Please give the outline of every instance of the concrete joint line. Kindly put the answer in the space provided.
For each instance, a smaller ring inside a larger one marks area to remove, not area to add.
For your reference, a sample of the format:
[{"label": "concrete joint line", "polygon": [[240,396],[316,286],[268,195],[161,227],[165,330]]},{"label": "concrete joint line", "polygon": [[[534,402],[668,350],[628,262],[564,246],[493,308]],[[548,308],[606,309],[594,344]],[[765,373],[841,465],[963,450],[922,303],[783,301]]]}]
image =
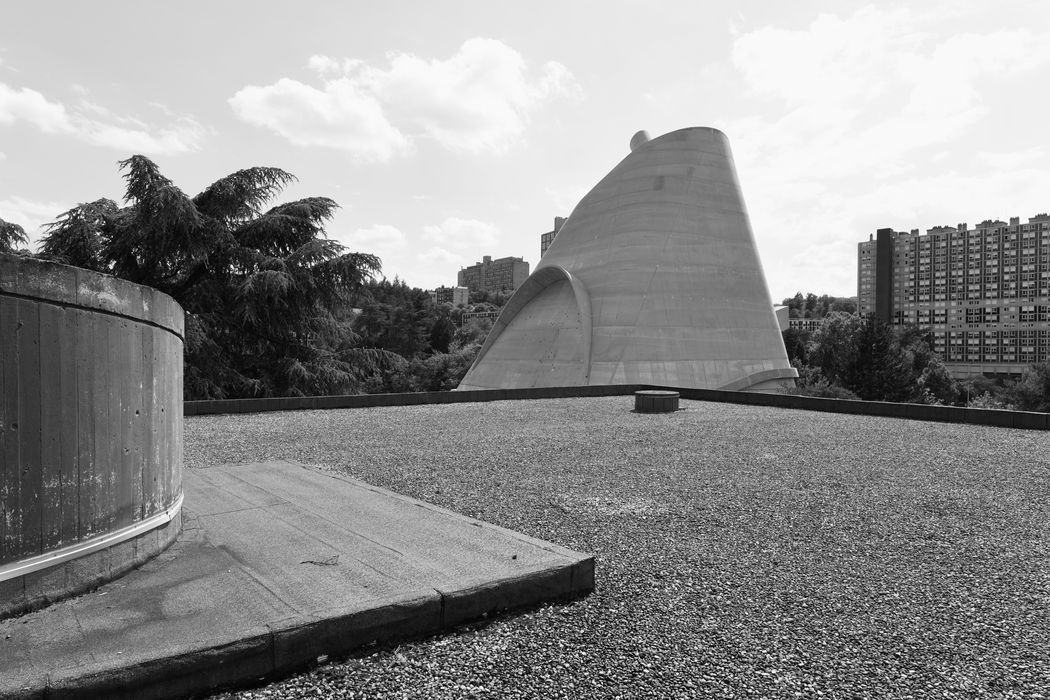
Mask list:
[{"label": "concrete joint line", "polygon": [[170,328],[146,318],[139,317],[114,311],[46,298],[45,299],[32,295],[0,290],[0,296],[26,300],[47,304],[66,309],[72,309],[124,319],[165,331],[184,342],[184,337]]},{"label": "concrete joint line", "polygon": [[114,532],[105,534],[87,541],[73,544],[64,548],[8,564],[0,567],[0,582],[19,577],[73,560],[100,550],[109,548],[169,523],[181,509],[183,502],[183,495],[181,492],[175,502],[165,510],[137,523],[133,524]]}]

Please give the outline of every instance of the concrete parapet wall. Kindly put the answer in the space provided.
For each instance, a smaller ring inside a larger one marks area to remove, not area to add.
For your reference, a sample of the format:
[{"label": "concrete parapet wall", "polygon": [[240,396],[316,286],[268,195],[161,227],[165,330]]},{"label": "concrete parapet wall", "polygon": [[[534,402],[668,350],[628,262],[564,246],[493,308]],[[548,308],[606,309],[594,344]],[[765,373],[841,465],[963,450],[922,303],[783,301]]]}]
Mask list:
[{"label": "concrete parapet wall", "polygon": [[929,405],[862,401],[780,394],[635,384],[454,391],[313,397],[303,397],[186,402],[184,409],[187,416],[217,414],[249,413],[273,411],[420,405],[438,403],[468,403],[489,401],[633,395],[638,390],[657,389],[677,391],[683,399],[874,416],[891,417],[940,422],[952,422],[1038,430],[1050,430],[1050,414],[1042,413]]},{"label": "concrete parapet wall", "polygon": [[177,536],[182,493],[183,311],[171,298],[150,288],[78,268],[11,255],[0,255],[0,562],[0,617],[22,611],[110,579],[162,550]]}]

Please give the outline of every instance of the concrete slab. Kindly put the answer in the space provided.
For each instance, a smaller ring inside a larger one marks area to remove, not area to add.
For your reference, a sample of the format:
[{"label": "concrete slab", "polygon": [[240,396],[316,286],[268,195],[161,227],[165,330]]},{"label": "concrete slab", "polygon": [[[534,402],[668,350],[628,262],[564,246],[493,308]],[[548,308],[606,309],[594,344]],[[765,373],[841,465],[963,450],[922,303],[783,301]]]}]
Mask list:
[{"label": "concrete slab", "polygon": [[591,557],[339,475],[284,461],[224,466],[185,472],[184,534],[174,546],[144,566],[94,592],[21,617],[0,621],[0,698],[177,697],[247,683],[295,670],[323,654],[340,655],[372,642],[420,636],[492,612],[585,593],[594,588],[594,561]]}]

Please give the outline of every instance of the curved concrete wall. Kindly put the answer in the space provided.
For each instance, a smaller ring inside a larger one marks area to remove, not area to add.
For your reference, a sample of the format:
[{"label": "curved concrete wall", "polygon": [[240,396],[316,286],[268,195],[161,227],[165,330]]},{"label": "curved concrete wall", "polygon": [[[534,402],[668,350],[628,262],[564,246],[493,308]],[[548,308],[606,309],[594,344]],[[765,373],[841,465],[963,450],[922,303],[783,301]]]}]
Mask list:
[{"label": "curved concrete wall", "polygon": [[0,255],[0,554],[0,616],[21,612],[119,575],[165,548],[179,534],[182,493],[182,396],[183,311],[170,297],[149,288],[81,269],[10,255]]},{"label": "curved concrete wall", "polygon": [[[509,301],[459,388],[472,389],[608,384],[650,384],[682,387],[762,391],[792,384],[796,373],[790,366],[770,299],[725,134],[710,128],[688,128],[653,139],[633,138],[633,151],[581,200],[528,280]],[[537,293],[536,287],[553,290],[557,277],[572,284],[559,284],[561,291]]]}]

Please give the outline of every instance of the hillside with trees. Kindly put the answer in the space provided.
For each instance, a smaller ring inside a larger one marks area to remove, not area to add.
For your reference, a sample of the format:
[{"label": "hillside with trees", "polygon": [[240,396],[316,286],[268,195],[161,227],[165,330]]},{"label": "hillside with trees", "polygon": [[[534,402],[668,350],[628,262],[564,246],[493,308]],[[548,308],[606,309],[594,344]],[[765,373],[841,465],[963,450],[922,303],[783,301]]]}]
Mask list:
[{"label": "hillside with trees", "polygon": [[363,347],[376,348],[396,355],[398,359],[379,367],[364,383],[363,390],[368,393],[387,393],[421,391],[441,391],[454,389],[470,367],[492,325],[492,318],[463,319],[464,313],[499,310],[484,294],[472,294],[472,303],[467,306],[455,307],[447,303],[435,303],[426,291],[410,287],[401,280],[368,282],[362,286],[359,296],[360,308],[354,312],[353,329]]},{"label": "hillside with trees", "polygon": [[[250,167],[219,179],[194,197],[187,196],[145,156],[134,156],[119,163],[127,186],[123,206],[104,198],[72,208],[47,226],[39,257],[109,274],[158,289],[172,296],[186,312],[185,361],[185,398],[208,399],[348,393],[358,391],[366,377],[397,358],[383,350],[364,346],[350,324],[338,318],[343,309],[350,307],[361,286],[380,272],[380,260],[373,255],[349,252],[325,236],[324,225],[338,205],[324,196],[266,206],[295,177],[280,168]],[[5,228],[4,241],[19,239]]]},{"label": "hillside with trees", "polygon": [[[327,197],[310,197],[287,203],[270,203],[295,177],[279,168],[253,167],[221,178],[193,197],[186,195],[145,156],[133,156],[119,163],[126,185],[123,205],[105,198],[76,206],[49,223],[37,257],[113,275],[160,290],[174,298],[186,312],[184,393],[186,400],[442,390],[454,389],[469,368],[492,324],[492,318],[463,318],[464,312],[497,312],[507,297],[474,292],[466,308],[434,303],[428,293],[398,280],[381,279],[381,261],[373,255],[348,251],[325,235],[325,225],[339,205]],[[0,252],[31,255],[23,227],[0,220]]]},{"label": "hillside with trees", "polygon": [[811,293],[803,294],[799,292],[793,297],[784,299],[781,304],[789,308],[789,318],[820,319],[833,312],[856,313],[857,309],[857,299],[852,297],[835,297],[824,294],[819,296]]},{"label": "hillside with trees", "polygon": [[952,377],[933,348],[933,339],[929,333],[915,326],[900,326],[887,324],[871,316],[861,317],[848,310],[853,300],[800,294],[783,302],[799,314],[794,318],[823,318],[823,323],[815,330],[786,329],[783,335],[789,359],[799,373],[796,394],[851,399],[952,405],[1050,412],[1050,363],[1032,365],[1018,378],[978,378],[960,381]]}]

